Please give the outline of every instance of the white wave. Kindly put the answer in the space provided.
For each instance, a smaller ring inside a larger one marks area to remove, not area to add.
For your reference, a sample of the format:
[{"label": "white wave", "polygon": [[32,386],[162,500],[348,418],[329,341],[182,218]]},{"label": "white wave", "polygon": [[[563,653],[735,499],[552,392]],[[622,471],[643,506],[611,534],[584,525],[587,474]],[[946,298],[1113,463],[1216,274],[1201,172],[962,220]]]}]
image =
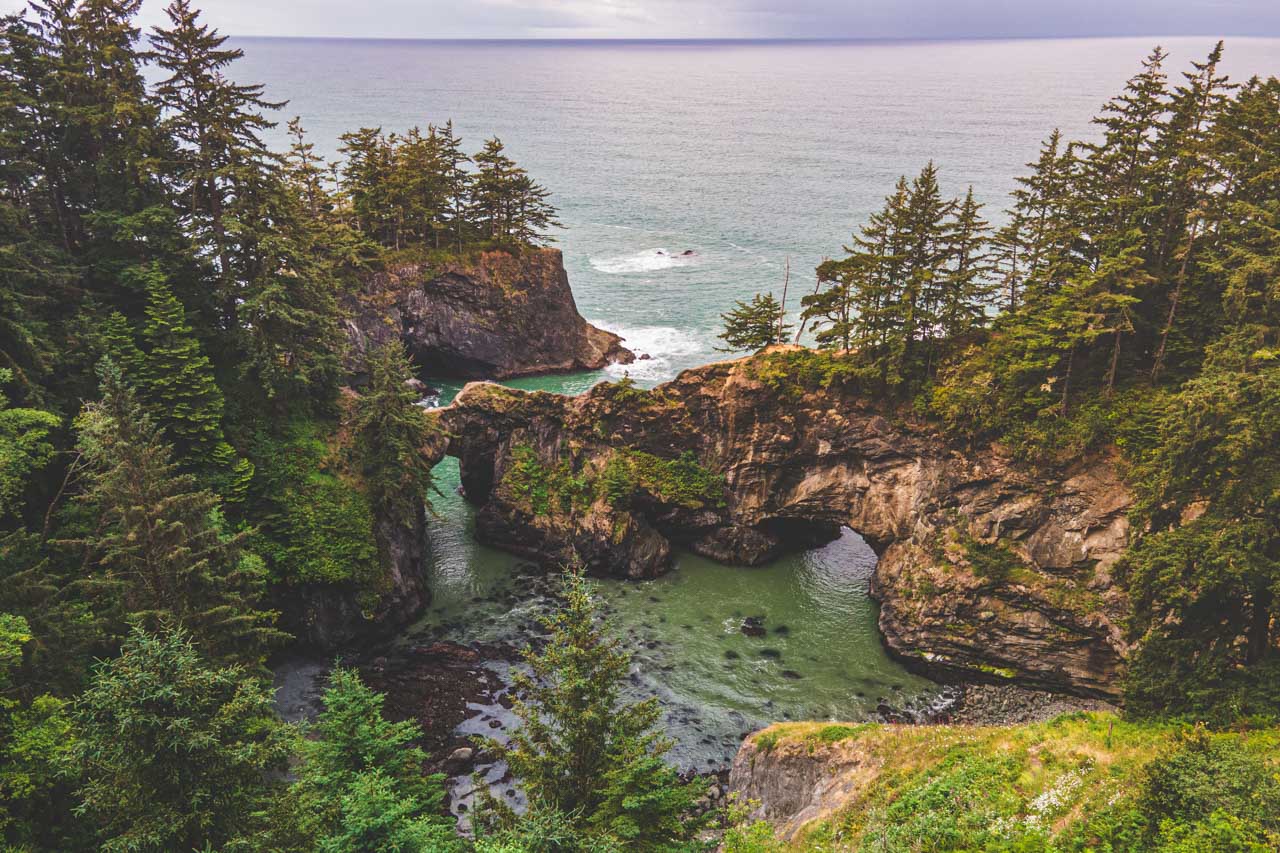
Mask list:
[{"label": "white wave", "polygon": [[664,248],[658,247],[626,255],[602,258],[589,258],[590,265],[598,271],[609,274],[628,274],[654,272],[681,266],[687,266],[694,262],[697,256],[673,253]]},{"label": "white wave", "polygon": [[[623,344],[637,355],[637,361],[627,365],[619,364],[610,365],[605,371],[615,376],[629,375],[638,380],[662,381],[673,378],[677,372],[672,363],[671,358],[695,355],[706,351],[706,345],[697,335],[690,331],[668,326],[653,326],[631,327],[593,321],[594,325],[623,337]],[[649,355],[648,359],[639,359],[643,355]]]}]

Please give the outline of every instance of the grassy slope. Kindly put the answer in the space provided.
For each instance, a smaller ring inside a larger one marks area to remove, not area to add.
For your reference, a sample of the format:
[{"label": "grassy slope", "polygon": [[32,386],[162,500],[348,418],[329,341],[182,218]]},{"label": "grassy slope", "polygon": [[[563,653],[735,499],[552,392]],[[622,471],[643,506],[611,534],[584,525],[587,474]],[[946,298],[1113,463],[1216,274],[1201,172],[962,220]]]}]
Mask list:
[{"label": "grassy slope", "polygon": [[[870,769],[869,779],[827,817],[807,826],[790,849],[810,851],[845,850],[998,850],[1023,851],[1135,849],[1108,846],[1118,838],[1116,827],[1130,821],[1143,785],[1143,769],[1154,759],[1177,750],[1185,726],[1129,722],[1112,715],[1080,713],[1044,723],[1009,727],[836,725],[825,723],[779,723],[754,736],[757,747],[770,750],[853,750],[860,753],[860,774]],[[1280,728],[1209,736],[1215,739],[1233,739],[1280,774]]]}]

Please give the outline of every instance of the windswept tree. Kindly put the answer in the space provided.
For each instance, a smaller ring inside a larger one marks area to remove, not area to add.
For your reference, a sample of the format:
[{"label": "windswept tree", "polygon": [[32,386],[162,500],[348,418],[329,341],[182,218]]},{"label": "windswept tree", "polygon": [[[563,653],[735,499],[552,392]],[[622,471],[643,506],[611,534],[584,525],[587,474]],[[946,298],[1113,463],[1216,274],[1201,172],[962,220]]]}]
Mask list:
[{"label": "windswept tree", "polygon": [[721,351],[728,352],[757,351],[771,345],[786,342],[791,326],[785,322],[785,311],[776,298],[771,294],[756,294],[749,303],[738,301],[735,308],[722,316],[723,330],[718,337],[727,344]]}]

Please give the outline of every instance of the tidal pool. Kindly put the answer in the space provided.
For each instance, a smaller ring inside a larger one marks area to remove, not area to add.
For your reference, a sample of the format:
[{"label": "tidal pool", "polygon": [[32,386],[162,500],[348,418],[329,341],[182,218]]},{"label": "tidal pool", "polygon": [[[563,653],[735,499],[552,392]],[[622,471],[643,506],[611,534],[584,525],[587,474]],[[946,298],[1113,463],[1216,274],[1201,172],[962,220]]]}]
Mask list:
[{"label": "tidal pool", "polygon": [[[841,537],[818,549],[782,558],[765,567],[724,566],[685,552],[679,555],[675,569],[659,579],[642,581],[596,580],[607,631],[620,638],[633,656],[627,695],[633,699],[656,694],[662,704],[664,731],[676,742],[670,758],[682,768],[717,769],[727,766],[745,734],[772,721],[807,719],[857,720],[872,716],[881,702],[897,708],[927,704],[938,695],[938,685],[910,673],[886,655],[877,630],[877,606],[866,592],[876,556],[859,535],[846,529]],[[479,544],[473,538],[473,511],[457,493],[457,462],[447,457],[434,472],[442,494],[434,499],[435,517],[429,522],[431,608],[405,635],[429,633],[458,642],[507,642],[521,645],[540,633],[535,619],[553,605],[548,593],[556,585],[518,558]]]}]

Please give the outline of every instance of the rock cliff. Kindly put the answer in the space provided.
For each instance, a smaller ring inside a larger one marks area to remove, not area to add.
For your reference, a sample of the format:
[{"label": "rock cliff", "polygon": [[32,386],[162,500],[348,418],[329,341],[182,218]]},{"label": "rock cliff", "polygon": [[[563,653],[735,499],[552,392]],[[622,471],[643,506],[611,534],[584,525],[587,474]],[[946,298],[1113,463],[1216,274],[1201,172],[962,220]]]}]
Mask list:
[{"label": "rock cliff", "polygon": [[472,382],[441,415],[468,499],[479,506],[477,533],[483,540],[553,565],[578,555],[592,573],[650,577],[669,569],[675,545],[724,562],[756,565],[788,550],[820,544],[847,526],[865,536],[880,556],[871,591],[881,602],[880,624],[890,651],[930,674],[1022,683],[1085,695],[1114,696],[1126,646],[1119,626],[1127,605],[1110,572],[1126,546],[1129,495],[1110,458],[1081,459],[1068,470],[1050,473],[1022,470],[996,448],[959,447],[927,424],[859,393],[841,381],[831,357],[798,348],[779,348],[759,356],[696,368],[649,392],[622,383],[602,384],[577,399]]},{"label": "rock cliff", "polygon": [[358,371],[367,347],[398,337],[403,340],[412,358],[428,373],[473,378],[500,378],[601,368],[612,363],[629,363],[635,358],[618,336],[590,325],[578,313],[559,250],[526,248],[518,251],[487,251],[439,262],[397,263],[370,277],[350,305],[352,317],[347,324],[353,367]]}]

